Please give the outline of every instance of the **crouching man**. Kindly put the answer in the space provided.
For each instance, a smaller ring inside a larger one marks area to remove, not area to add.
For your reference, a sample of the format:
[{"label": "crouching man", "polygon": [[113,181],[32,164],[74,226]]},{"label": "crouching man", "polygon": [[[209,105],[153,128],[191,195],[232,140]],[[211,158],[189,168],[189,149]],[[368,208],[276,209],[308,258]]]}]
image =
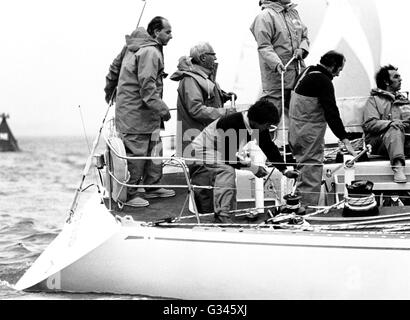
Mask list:
[{"label": "crouching man", "polygon": [[393,179],[396,183],[405,183],[407,180],[404,170],[405,166],[405,155],[409,153],[409,140],[406,145],[405,133],[409,132],[410,122],[410,101],[399,92],[402,80],[397,68],[391,65],[380,68],[376,75],[376,81],[377,87],[371,91],[371,95],[364,109],[364,116],[363,129],[366,135],[366,143],[371,144],[373,149],[376,154],[388,155],[392,168],[394,174]]},{"label": "crouching man", "polygon": [[[215,217],[215,221],[221,223],[232,223],[231,211],[236,209],[236,179],[235,168],[239,168],[243,167],[240,160],[237,155],[248,142],[255,140],[270,162],[288,178],[298,178],[298,172],[287,169],[276,145],[272,142],[269,132],[270,126],[279,124],[279,115],[274,105],[266,100],[260,100],[250,107],[248,111],[242,112],[238,112],[225,116],[213,122],[209,125],[195,138],[191,144],[195,158],[200,160],[200,164],[207,170],[212,177],[214,190],[213,201]],[[251,170],[257,178],[262,178],[268,174],[267,170],[262,166],[251,165]]]}]

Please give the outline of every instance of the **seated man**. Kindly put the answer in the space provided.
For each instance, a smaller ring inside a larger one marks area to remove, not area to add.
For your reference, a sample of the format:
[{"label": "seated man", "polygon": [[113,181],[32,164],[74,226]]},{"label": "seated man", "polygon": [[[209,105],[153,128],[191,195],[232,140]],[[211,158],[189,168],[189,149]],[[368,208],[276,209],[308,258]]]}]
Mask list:
[{"label": "seated man", "polygon": [[[279,115],[274,105],[266,100],[260,100],[250,107],[248,111],[234,113],[223,117],[213,122],[202,131],[194,140],[191,145],[196,158],[201,160],[201,164],[213,177],[213,181],[214,193],[213,197],[215,218],[216,222],[231,223],[231,211],[236,209],[236,181],[235,168],[240,168],[241,164],[238,160],[237,155],[248,142],[255,139],[269,161],[288,178],[295,178],[299,175],[296,171],[288,170],[285,165],[277,147],[270,138],[269,129],[270,125],[277,125],[279,121]],[[267,171],[264,167],[251,164],[251,169],[255,176],[259,178],[267,175]]]},{"label": "seated man", "polygon": [[[193,156],[188,152],[185,152],[187,147],[198,134],[209,124],[222,116],[235,112],[235,108],[230,107],[224,108],[224,103],[231,99],[232,96],[236,98],[236,94],[223,92],[219,85],[214,79],[217,65],[216,60],[216,54],[211,45],[205,41],[196,45],[191,48],[189,57],[182,57],[179,59],[178,70],[171,76],[171,80],[179,81],[177,107],[177,155],[188,158]],[[213,212],[212,197],[212,190],[206,189],[195,190],[195,195],[198,211],[201,213]],[[193,184],[200,185],[208,185],[212,184],[209,173],[206,170],[201,172],[201,168],[194,164],[188,164],[190,175],[196,177],[192,181]]]},{"label": "seated man", "polygon": [[364,109],[364,121],[362,126],[366,136],[366,144],[371,144],[375,153],[388,155],[394,174],[393,180],[397,183],[405,183],[407,180],[404,170],[405,164],[405,151],[409,152],[408,148],[405,148],[405,132],[410,126],[409,119],[410,101],[400,93],[402,79],[396,68],[390,64],[381,68],[376,74],[376,80],[377,88],[371,91],[371,95]]}]

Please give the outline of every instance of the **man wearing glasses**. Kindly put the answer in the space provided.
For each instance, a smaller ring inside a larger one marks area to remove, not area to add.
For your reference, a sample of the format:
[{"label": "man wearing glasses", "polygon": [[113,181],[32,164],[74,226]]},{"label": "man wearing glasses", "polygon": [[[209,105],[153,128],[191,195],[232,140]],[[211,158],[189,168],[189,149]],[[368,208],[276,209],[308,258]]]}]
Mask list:
[{"label": "man wearing glasses", "polygon": [[[171,77],[172,80],[179,81],[177,107],[177,155],[187,158],[192,157],[192,149],[188,147],[192,141],[208,124],[221,117],[232,113],[236,111],[233,107],[224,108],[224,104],[229,100],[237,96],[233,93],[227,93],[223,91],[215,80],[217,66],[216,59],[216,53],[210,44],[206,42],[202,42],[191,48],[189,57],[184,56],[179,59],[178,70]],[[195,191],[195,196],[198,209],[201,213],[213,212],[212,197],[212,190],[201,189]],[[188,164],[192,181],[195,185],[210,185],[212,178],[208,172],[195,164]]]}]

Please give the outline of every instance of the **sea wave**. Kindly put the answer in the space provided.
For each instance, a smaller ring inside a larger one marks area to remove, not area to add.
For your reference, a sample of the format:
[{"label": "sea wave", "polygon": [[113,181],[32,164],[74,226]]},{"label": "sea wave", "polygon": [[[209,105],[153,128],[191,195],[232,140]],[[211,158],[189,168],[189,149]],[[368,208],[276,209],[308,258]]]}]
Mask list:
[{"label": "sea wave", "polygon": [[[32,264],[59,233],[65,221],[81,179],[82,171],[89,152],[83,137],[49,137],[31,138],[19,138],[19,146],[23,151],[15,153],[9,152],[0,155],[0,299],[131,299],[139,300],[147,298],[140,296],[111,295],[103,294],[73,294],[65,293],[59,294],[22,292],[15,290],[14,286]],[[90,184],[87,177],[84,187]]]}]

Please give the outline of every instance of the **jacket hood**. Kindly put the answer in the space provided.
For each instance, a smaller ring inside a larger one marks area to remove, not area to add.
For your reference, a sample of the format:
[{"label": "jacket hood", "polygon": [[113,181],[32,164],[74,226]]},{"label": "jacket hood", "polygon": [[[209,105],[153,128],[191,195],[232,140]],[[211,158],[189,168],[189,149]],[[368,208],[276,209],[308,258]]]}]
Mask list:
[{"label": "jacket hood", "polygon": [[289,9],[293,9],[298,5],[296,4],[290,3],[289,5],[285,6],[277,2],[273,2],[269,0],[261,0],[261,6],[262,10],[268,8],[270,8],[277,12],[279,12],[283,11],[286,7]]},{"label": "jacket hood", "polygon": [[379,88],[375,88],[371,90],[371,96],[381,96],[389,99],[393,101],[395,100],[395,95],[387,91],[383,90]]},{"label": "jacket hood", "polygon": [[180,81],[184,77],[186,73],[192,73],[197,74],[206,79],[208,76],[202,69],[201,71],[201,67],[192,63],[192,58],[187,56],[184,56],[179,59],[177,67],[178,70],[171,75],[170,79],[176,81]]},{"label": "jacket hood", "polygon": [[392,101],[395,105],[401,105],[410,104],[410,102],[408,98],[402,94],[403,93],[397,92],[396,94],[377,88],[371,90],[371,95],[374,96],[378,96],[387,98]]},{"label": "jacket hood", "polygon": [[151,37],[148,33],[143,27],[139,27],[132,32],[131,35],[127,35],[125,36],[127,49],[128,48],[130,51],[134,52],[138,51],[141,48],[149,46],[154,46],[161,47],[160,43]]}]

